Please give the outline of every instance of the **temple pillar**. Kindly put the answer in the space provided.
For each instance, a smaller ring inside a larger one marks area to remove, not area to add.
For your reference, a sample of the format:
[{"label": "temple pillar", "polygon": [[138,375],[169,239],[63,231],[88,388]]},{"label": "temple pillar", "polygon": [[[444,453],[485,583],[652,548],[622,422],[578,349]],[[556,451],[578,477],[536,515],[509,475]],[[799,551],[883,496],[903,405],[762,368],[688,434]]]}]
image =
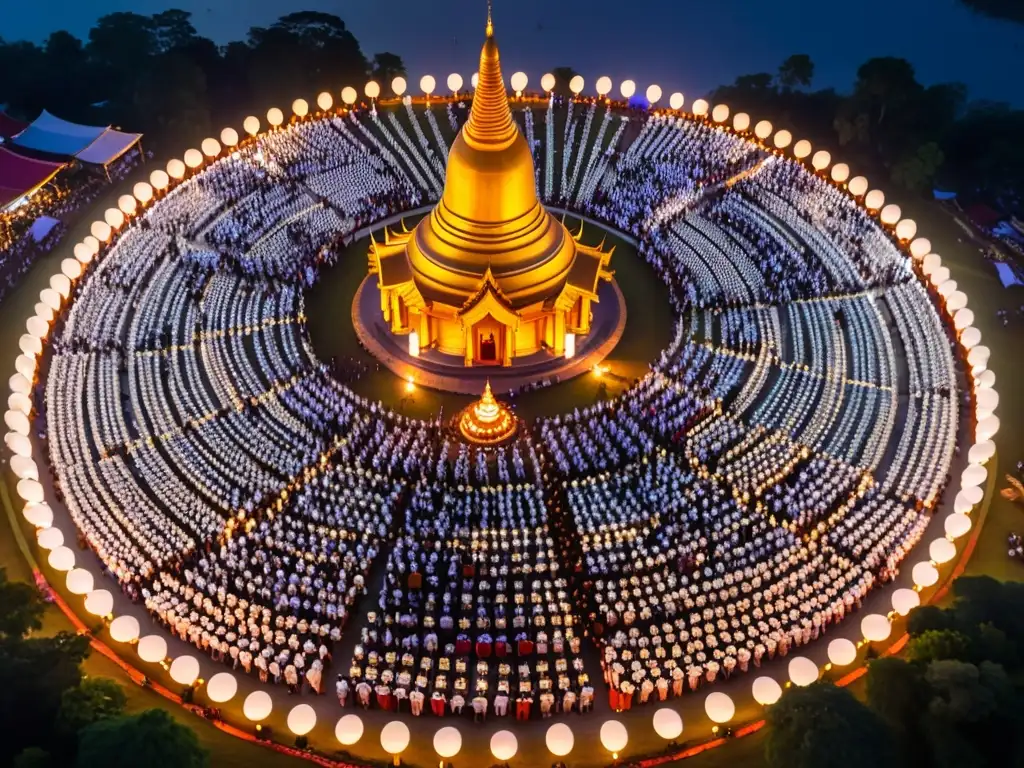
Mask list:
[{"label": "temple pillar", "polygon": [[502,333],[504,344],[504,353],[502,365],[507,367],[511,366],[511,362],[513,358],[514,342],[514,333],[512,328],[505,326],[503,329]]},{"label": "temple pillar", "polygon": [[430,327],[429,318],[426,312],[420,312],[418,318],[418,331],[421,342],[421,346],[425,348],[431,345],[433,340],[430,336]]},{"label": "temple pillar", "polygon": [[380,303],[383,316],[386,322],[390,323],[391,317],[391,291],[380,290]]},{"label": "temple pillar", "polygon": [[560,310],[555,310],[554,327],[553,353],[556,357],[560,357],[564,355],[564,340],[566,329],[566,324],[565,313]]},{"label": "temple pillar", "polygon": [[579,320],[579,333],[586,334],[590,332],[591,300],[589,296],[583,296],[580,300],[581,302]]},{"label": "temple pillar", "polygon": [[473,334],[474,332],[472,327],[467,327],[465,330],[465,351],[464,362],[465,366],[470,367],[473,365],[474,351],[474,341]]},{"label": "temple pillar", "polygon": [[391,312],[392,332],[399,332],[403,330],[401,316],[400,297],[395,293],[391,293]]}]

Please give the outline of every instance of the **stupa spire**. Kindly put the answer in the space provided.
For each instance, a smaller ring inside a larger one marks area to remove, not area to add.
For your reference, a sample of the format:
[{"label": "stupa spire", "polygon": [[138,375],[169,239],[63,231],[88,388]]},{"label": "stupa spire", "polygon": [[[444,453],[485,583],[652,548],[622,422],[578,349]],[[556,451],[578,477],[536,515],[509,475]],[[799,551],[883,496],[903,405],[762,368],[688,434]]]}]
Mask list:
[{"label": "stupa spire", "polygon": [[487,37],[481,52],[478,72],[479,76],[469,119],[462,132],[468,144],[475,149],[487,151],[501,151],[510,146],[516,139],[518,131],[513,119],[501,71],[499,50],[494,35],[494,28],[489,1],[486,31]]}]

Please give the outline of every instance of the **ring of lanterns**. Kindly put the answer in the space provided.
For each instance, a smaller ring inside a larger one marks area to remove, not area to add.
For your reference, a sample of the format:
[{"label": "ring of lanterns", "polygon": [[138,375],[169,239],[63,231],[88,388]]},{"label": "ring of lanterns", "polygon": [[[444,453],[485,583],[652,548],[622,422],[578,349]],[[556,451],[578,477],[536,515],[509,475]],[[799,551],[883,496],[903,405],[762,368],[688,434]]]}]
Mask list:
[{"label": "ring of lanterns", "polygon": [[[46,502],[29,436],[33,409],[30,395],[36,382],[39,361],[56,315],[69,304],[73,286],[127,222],[188,176],[233,150],[244,140],[235,128],[225,127],[218,140],[211,137],[150,174],[149,181],[138,182],[95,222],[44,289],[20,339],[14,374],[10,377],[5,439],[25,520],[36,529],[36,541],[54,572],[63,573],[68,593],[83,598],[84,612],[107,620],[110,637],[117,644],[135,646],[139,662],[165,665],[172,680],[186,687],[201,682],[200,660],[188,653],[169,659],[167,641],[157,634],[142,636],[139,621],[131,615],[113,616],[114,596],[106,589],[96,587],[91,572],[76,565],[76,555],[54,524],[53,511]],[[833,163],[829,151],[813,151],[811,143],[762,119],[750,129],[752,119],[745,113],[735,114],[729,127],[729,106],[696,99],[687,115],[683,93],[670,94],[668,115],[714,122],[780,155],[786,150],[812,172],[842,188],[895,238],[920,275],[936,292],[942,309],[954,328],[971,373],[976,428],[952,511],[943,519],[943,535],[928,543],[928,558],[912,565],[913,588],[898,588],[891,591],[891,612],[866,614],[859,622],[863,643],[880,643],[890,638],[893,622],[921,604],[921,592],[935,586],[941,578],[940,568],[957,558],[957,542],[973,529],[973,513],[984,498],[987,465],[997,451],[993,439],[1000,427],[994,372],[987,368],[991,350],[983,345],[967,300],[927,238],[917,237],[917,225],[862,176],[851,177],[846,163]],[[704,699],[704,711],[716,728],[732,721],[737,708],[731,696],[721,691],[710,691]],[[380,746],[395,758],[407,749],[412,735],[406,723],[395,720],[385,725],[380,734]],[[809,657],[789,658],[785,685],[806,686],[818,680],[823,671]],[[653,730],[665,741],[674,741],[683,733],[684,723],[677,710],[665,706],[653,712]],[[236,697],[239,687],[234,672],[217,672],[205,684],[207,696],[215,703],[226,703]],[[243,699],[242,715],[256,725],[267,719],[275,707],[271,695],[258,689]],[[544,740],[550,753],[560,758],[574,750],[573,730],[562,722],[548,727]],[[827,644],[828,667],[850,667],[858,658],[858,643],[838,637]],[[783,687],[774,677],[763,675],[752,680],[751,696],[760,706],[770,706],[781,698]],[[345,714],[335,723],[334,736],[343,747],[359,743],[365,727],[359,715]],[[318,722],[314,708],[300,703],[287,712],[287,726],[297,737],[310,733]],[[461,749],[463,739],[457,728],[445,726],[432,736],[434,751],[443,759],[454,757]],[[604,749],[616,755],[628,744],[627,728],[620,721],[608,720],[599,731]],[[518,742],[514,733],[502,729],[490,736],[490,751],[497,760],[508,761],[518,753]],[[260,135],[262,124],[257,116],[248,116],[241,127],[249,139]],[[266,121],[272,131],[285,123],[284,111],[275,107],[267,111]],[[517,72],[510,78],[514,92],[521,97],[529,84],[525,73]],[[358,101],[357,89],[347,85],[339,94],[346,110]],[[594,84],[599,98],[607,99],[614,83],[605,75]],[[322,113],[335,107],[332,93],[319,93],[315,103]],[[652,108],[664,96],[659,85],[649,85],[644,94]],[[295,119],[309,116],[309,104],[301,97],[291,104]],[[436,87],[435,78],[425,74],[418,84],[428,100]],[[445,81],[456,99],[465,81],[455,72]],[[618,90],[626,102],[636,94],[635,81],[623,80]],[[364,96],[374,102],[381,95],[380,85],[372,80],[363,87]],[[396,97],[404,97],[408,86],[404,77],[395,77],[390,85]],[[550,72],[541,78],[541,88],[550,96],[557,82]],[[586,84],[579,74],[568,85],[577,98]]]}]

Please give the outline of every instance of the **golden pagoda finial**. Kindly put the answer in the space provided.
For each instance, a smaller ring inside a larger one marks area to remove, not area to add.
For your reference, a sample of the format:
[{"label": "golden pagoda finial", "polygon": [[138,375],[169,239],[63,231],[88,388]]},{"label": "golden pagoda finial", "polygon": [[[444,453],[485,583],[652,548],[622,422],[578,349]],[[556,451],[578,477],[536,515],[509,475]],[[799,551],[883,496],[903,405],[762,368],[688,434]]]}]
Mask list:
[{"label": "golden pagoda finial", "polygon": [[513,119],[501,71],[499,50],[493,32],[493,22],[491,16],[491,7],[489,2],[488,7],[487,37],[481,52],[478,73],[479,77],[473,100],[469,119],[463,129],[463,135],[467,143],[474,149],[488,151],[501,151],[511,146],[518,136],[518,129]]},{"label": "golden pagoda finial", "polygon": [[486,404],[490,404],[495,402],[490,385],[488,378],[485,382],[485,389],[481,399],[482,402]]}]

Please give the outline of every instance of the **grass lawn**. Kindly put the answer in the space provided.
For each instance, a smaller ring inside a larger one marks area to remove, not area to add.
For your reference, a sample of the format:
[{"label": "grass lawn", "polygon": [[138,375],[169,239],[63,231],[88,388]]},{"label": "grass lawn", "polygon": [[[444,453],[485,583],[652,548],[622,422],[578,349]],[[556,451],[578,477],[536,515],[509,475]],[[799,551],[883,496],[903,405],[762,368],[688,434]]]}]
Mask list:
[{"label": "grass lawn", "polygon": [[[586,374],[540,391],[523,394],[516,398],[516,413],[527,419],[556,414],[595,402],[601,395],[602,382],[609,397],[617,395],[648,370],[648,365],[673,338],[673,317],[666,288],[654,271],[638,255],[634,247],[620,238],[608,235],[604,247],[616,246],[611,265],[627,306],[627,321],[622,339],[604,362],[611,369],[601,380]],[[371,364],[375,360],[360,346],[351,322],[351,309],[356,290],[366,276],[369,238],[351,244],[340,256],[337,264],[323,273],[319,282],[304,298],[308,330],[315,351],[323,361],[335,356],[361,359]],[[471,401],[471,397],[419,388],[409,397],[403,380],[381,365],[379,369],[367,375],[351,387],[359,394],[376,399],[408,415],[431,419],[442,407],[445,414],[453,414]],[[597,245],[605,235],[604,229],[586,224],[583,239],[586,244]],[[567,217],[566,224],[572,232],[578,231],[580,220]],[[405,224],[411,229],[414,223],[411,218]]]}]

